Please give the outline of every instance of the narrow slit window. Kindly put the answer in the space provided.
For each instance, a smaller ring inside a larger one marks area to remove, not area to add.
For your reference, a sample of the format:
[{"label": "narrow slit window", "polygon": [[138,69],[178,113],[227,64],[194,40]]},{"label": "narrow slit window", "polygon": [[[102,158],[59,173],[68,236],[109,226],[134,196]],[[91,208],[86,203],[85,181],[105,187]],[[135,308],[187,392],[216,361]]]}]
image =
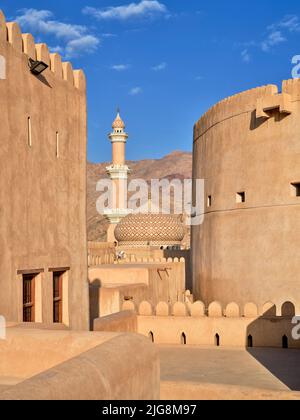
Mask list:
[{"label": "narrow slit window", "polygon": [[35,275],[23,275],[23,322],[26,323],[30,323],[35,322]]},{"label": "narrow slit window", "polygon": [[186,345],[187,343],[187,339],[185,333],[182,333],[181,338],[181,343],[182,345]]},{"label": "narrow slit window", "polygon": [[296,197],[300,197],[300,182],[296,182],[298,183],[293,183],[291,184],[292,188],[292,195]]},{"label": "narrow slit window", "polygon": [[219,334],[216,334],[215,337],[215,345],[216,347],[220,347],[220,338]]},{"label": "narrow slit window", "polygon": [[53,323],[62,323],[63,315],[63,292],[62,294],[63,288],[63,277],[64,273],[62,272],[54,272],[53,275]]},{"label": "narrow slit window", "polygon": [[59,132],[56,132],[56,157],[59,158]]},{"label": "narrow slit window", "polygon": [[238,192],[236,195],[236,202],[239,204],[245,203],[246,201],[246,193],[244,192]]},{"label": "narrow slit window", "polygon": [[31,147],[32,147],[32,132],[31,119],[32,118],[28,117],[28,146]]},{"label": "narrow slit window", "polygon": [[212,205],[212,197],[210,194],[207,198],[207,206],[209,209]]}]

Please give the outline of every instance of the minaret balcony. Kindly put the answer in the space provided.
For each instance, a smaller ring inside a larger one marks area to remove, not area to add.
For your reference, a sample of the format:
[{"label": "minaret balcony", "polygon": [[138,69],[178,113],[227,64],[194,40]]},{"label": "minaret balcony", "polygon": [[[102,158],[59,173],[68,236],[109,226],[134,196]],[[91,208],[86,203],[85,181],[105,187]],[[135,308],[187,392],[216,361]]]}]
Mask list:
[{"label": "minaret balcony", "polygon": [[108,219],[111,224],[116,224],[120,223],[121,220],[133,212],[129,209],[104,209],[103,212],[103,216],[105,216],[107,220]]},{"label": "minaret balcony", "polygon": [[125,133],[111,133],[110,135],[109,133],[109,138],[112,143],[127,143],[128,137],[129,136]]},{"label": "minaret balcony", "polygon": [[127,179],[128,177],[128,173],[129,175],[131,171],[130,168],[126,165],[111,165],[106,168],[107,173],[110,177],[112,179]]}]

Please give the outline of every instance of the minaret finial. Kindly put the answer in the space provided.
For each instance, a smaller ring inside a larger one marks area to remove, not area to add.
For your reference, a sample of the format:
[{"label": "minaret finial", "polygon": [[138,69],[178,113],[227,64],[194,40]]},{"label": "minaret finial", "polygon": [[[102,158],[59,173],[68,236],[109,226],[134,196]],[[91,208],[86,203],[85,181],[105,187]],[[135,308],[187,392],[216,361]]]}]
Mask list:
[{"label": "minaret finial", "polygon": [[118,105],[117,110],[117,114],[120,114],[120,107]]},{"label": "minaret finial", "polygon": [[[117,115],[113,123],[112,127],[115,131],[115,129],[121,130],[120,129],[124,130],[125,129],[125,125],[122,119],[121,118],[120,113],[120,109],[118,106],[117,111]],[[119,132],[118,134],[120,134]]]}]

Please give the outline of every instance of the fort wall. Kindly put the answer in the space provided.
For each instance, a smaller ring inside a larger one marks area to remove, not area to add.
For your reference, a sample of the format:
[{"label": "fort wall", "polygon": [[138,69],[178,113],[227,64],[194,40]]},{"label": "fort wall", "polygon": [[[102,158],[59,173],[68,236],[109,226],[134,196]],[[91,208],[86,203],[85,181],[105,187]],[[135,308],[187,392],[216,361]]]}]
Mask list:
[{"label": "fort wall", "polygon": [[134,301],[137,305],[146,300],[151,301],[151,305],[157,305],[162,299],[172,304],[178,301],[185,302],[185,260],[176,258],[162,259],[153,259],[143,258],[139,264],[135,259],[127,262],[126,260],[116,264],[110,265],[101,265],[89,268],[90,300],[90,318],[92,324],[94,319],[116,313],[121,311],[124,303]]},{"label": "fort wall", "polygon": [[[0,312],[8,321],[23,322],[23,301],[22,278],[25,273],[37,273],[34,295],[35,322],[43,322],[49,324],[53,321],[53,271],[67,271],[64,277],[63,298],[64,303],[63,316],[64,322],[73,329],[88,329],[87,244],[86,231],[86,85],[84,73],[80,70],[73,70],[71,63],[63,62],[59,54],[50,54],[46,44],[36,44],[31,34],[22,34],[16,22],[6,22],[4,15],[0,11],[0,55],[5,58],[6,78],[0,81],[0,105],[1,113],[0,136],[1,141],[0,152],[1,167],[0,188],[1,215],[0,220],[0,286],[1,290],[0,303]],[[32,75],[29,66],[29,58],[45,62],[50,67],[38,76]]]},{"label": "fort wall", "polygon": [[88,265],[91,266],[95,266],[105,264],[112,264],[115,262],[116,256],[116,248],[114,244],[114,243],[89,242],[88,242]]},{"label": "fort wall", "polygon": [[193,179],[205,179],[205,211],[203,224],[192,228],[193,293],[197,299],[201,299],[207,304],[214,300],[219,301],[224,304],[232,300],[243,306],[250,300],[261,306],[269,299],[279,304],[283,295],[294,301],[300,301],[300,291],[298,287],[298,262],[300,258],[300,220],[299,216],[300,204],[299,192],[300,178],[300,143],[298,134],[300,130],[300,80],[283,81],[281,94],[276,86],[270,85],[244,92],[224,100],[212,107],[194,126],[194,152]]},{"label": "fort wall", "polygon": [[278,308],[271,302],[267,302],[261,307],[251,302],[241,307],[236,303],[232,302],[225,306],[218,302],[213,302],[207,307],[200,301],[192,303],[188,301],[184,303],[180,302],[171,305],[166,302],[160,302],[155,306],[149,302],[145,301],[137,305],[133,302],[124,302],[122,310],[132,311],[138,315],[138,332],[148,337],[157,344],[178,345],[212,346],[225,347],[268,347],[281,348],[285,346],[292,348],[300,348],[300,341],[293,338],[292,332],[296,324],[292,322],[296,312],[295,305],[291,302],[285,302]]},{"label": "fort wall", "polygon": [[[1,356],[0,369],[0,400],[132,400],[136,399],[145,400],[152,400],[159,399],[160,393],[160,367],[158,351],[150,342],[143,337],[135,334],[71,332],[9,329],[7,340],[2,340],[0,351]],[[133,358],[133,348],[135,353]]]}]

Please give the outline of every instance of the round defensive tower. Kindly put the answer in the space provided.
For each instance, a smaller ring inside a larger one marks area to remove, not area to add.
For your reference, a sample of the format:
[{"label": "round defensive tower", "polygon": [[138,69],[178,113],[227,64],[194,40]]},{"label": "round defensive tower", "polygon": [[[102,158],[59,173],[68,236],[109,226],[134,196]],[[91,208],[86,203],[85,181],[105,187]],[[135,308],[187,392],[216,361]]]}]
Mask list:
[{"label": "round defensive tower", "polygon": [[282,93],[278,93],[278,87],[271,85],[247,91],[224,100],[213,107],[194,126],[194,152],[193,179],[205,179],[205,192],[204,221],[202,225],[192,227],[192,250],[194,295],[208,303],[217,300],[224,304],[234,301],[242,305],[253,300],[258,306],[270,301],[278,305],[288,300],[295,303],[300,301],[299,273],[300,253],[300,80],[283,81]]}]

